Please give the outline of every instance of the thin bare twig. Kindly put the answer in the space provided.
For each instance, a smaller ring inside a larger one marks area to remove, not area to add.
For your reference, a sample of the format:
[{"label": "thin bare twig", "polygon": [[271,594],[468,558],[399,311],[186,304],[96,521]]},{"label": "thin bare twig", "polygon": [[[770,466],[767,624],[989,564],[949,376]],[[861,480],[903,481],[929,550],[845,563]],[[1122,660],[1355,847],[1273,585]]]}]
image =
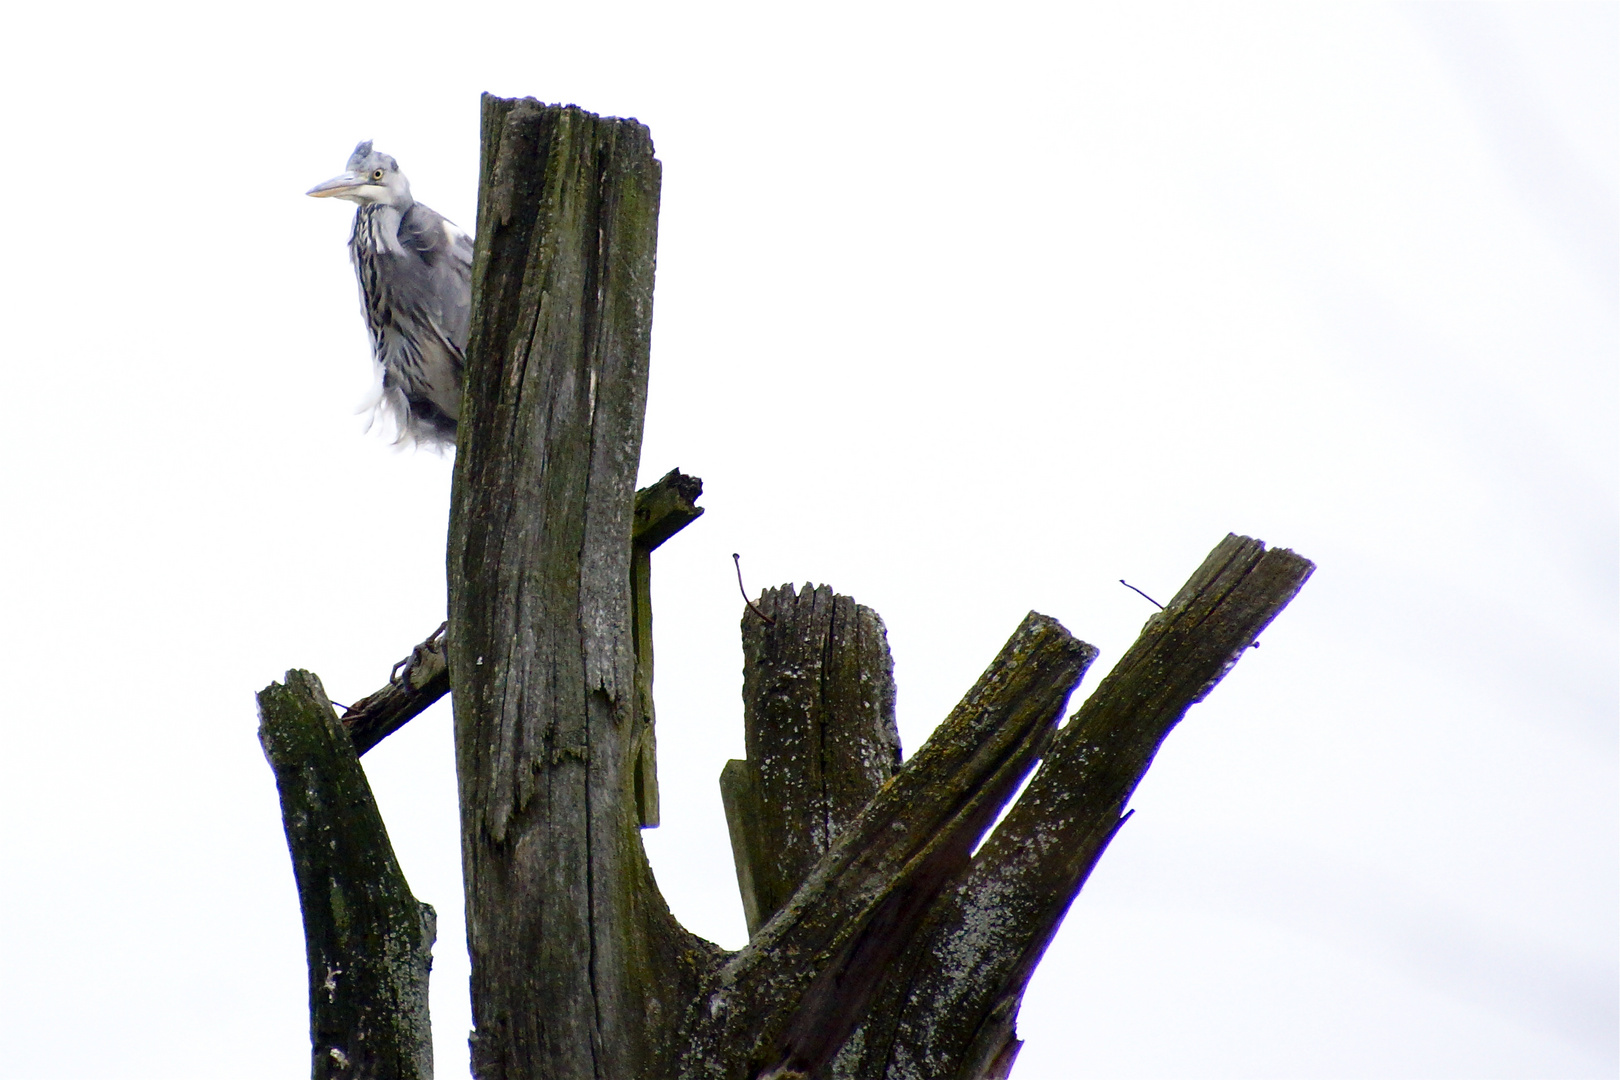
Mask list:
[{"label": "thin bare twig", "polygon": [[769,625],[774,625],[776,620],[764,615],[749,597],[743,584],[740,568],[740,556],[737,552],[733,556],[739,589],[749,609]]},{"label": "thin bare twig", "polygon": [[1137,593],[1147,600],[1160,610],[1164,610],[1164,606],[1158,602],[1141,590],[1131,585],[1123,579],[1119,579],[1119,583]]}]

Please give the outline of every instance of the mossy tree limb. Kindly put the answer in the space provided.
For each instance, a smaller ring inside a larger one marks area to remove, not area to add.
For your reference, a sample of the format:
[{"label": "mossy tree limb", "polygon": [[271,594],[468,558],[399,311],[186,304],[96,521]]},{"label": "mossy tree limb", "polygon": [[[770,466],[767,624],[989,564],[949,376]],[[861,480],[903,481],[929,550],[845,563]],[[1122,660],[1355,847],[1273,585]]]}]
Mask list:
[{"label": "mossy tree limb", "polygon": [[884,972],[907,947],[939,890],[967,866],[970,852],[1031,767],[1052,731],[1064,703],[1097,652],[1049,618],[1031,612],[961,703],[840,834],[785,905],[759,931],[744,949],[729,957],[712,972],[690,1019],[679,1076],[747,1077],[808,1075],[828,1062],[865,1015]]},{"label": "mossy tree limb", "polygon": [[313,1078],[317,1080],[429,1080],[434,1073],[428,1005],[428,981],[435,930],[434,910],[414,898],[399,866],[355,749],[316,676],[296,669],[259,693],[260,740],[275,777],[303,915],[308,969]]},{"label": "mossy tree limb", "polygon": [[943,892],[913,950],[891,970],[862,1031],[833,1072],[847,1080],[946,1078],[967,1080],[1004,1075],[1019,1049],[1014,1024],[1022,995],[1036,965],[1085,879],[1124,820],[1125,806],[1170,730],[1224,677],[1307,580],[1315,566],[1287,549],[1267,549],[1259,541],[1229,534],[1164,609],[1149,619],[1140,636],[1053,740],[1029,785],[953,887]]}]

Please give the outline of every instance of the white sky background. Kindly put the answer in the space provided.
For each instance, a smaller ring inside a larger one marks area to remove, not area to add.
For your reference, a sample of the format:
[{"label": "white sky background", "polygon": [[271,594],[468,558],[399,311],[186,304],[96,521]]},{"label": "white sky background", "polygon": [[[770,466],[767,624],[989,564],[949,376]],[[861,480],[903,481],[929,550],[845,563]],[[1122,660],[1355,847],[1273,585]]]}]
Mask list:
[{"label": "white sky background", "polygon": [[[1152,609],[1117,578],[1166,599],[1228,530],[1291,547],[1319,563],[1318,573],[1231,676],[1174,732],[1030,988],[1017,1077],[1613,1077],[1617,1070],[1617,6],[596,6],[27,6],[6,16],[0,123],[9,258],[0,271],[6,342],[0,647],[7,658],[0,765],[0,1077],[215,1077],[303,1076],[308,1066],[303,939],[272,778],[256,742],[252,693],[293,665],[315,670],[340,702],[366,694],[442,617],[449,460],[390,450],[351,415],[372,378],[345,250],[350,207],[303,198],[365,137],[399,158],[419,198],[471,229],[475,221],[478,91],[536,96],[648,122],[665,172],[644,483],[675,466],[704,478],[708,513],[654,560],[663,827],[645,835],[663,891],[687,926],[730,947],[745,939],[716,779],[742,745],[735,550],[750,586],[823,581],[879,610],[890,628],[905,749],[913,751],[1032,607],[1103,649],[1083,694],[1119,656]],[[412,888],[441,913],[432,1001],[441,1076],[465,1075],[468,1018],[450,719],[444,703],[365,758]]]}]

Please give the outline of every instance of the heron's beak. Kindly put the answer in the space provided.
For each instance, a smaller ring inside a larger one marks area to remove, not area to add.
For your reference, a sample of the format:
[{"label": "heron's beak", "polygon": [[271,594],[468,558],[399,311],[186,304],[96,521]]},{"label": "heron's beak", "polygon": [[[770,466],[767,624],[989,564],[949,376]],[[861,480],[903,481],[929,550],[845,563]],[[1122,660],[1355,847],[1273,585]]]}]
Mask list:
[{"label": "heron's beak", "polygon": [[368,179],[354,172],[347,172],[321,183],[310,189],[306,194],[312,197],[340,197],[356,193],[359,189],[368,185]]}]

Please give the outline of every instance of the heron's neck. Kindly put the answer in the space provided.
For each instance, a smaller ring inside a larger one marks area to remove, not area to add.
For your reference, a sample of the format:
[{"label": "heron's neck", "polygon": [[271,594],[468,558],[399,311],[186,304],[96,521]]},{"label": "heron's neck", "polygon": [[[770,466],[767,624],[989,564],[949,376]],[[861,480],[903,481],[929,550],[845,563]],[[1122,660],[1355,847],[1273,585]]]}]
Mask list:
[{"label": "heron's neck", "polygon": [[403,206],[381,203],[361,205],[358,209],[350,242],[357,250],[369,253],[390,253],[403,255],[405,253],[398,240],[398,234],[403,214],[409,209],[409,203]]}]

